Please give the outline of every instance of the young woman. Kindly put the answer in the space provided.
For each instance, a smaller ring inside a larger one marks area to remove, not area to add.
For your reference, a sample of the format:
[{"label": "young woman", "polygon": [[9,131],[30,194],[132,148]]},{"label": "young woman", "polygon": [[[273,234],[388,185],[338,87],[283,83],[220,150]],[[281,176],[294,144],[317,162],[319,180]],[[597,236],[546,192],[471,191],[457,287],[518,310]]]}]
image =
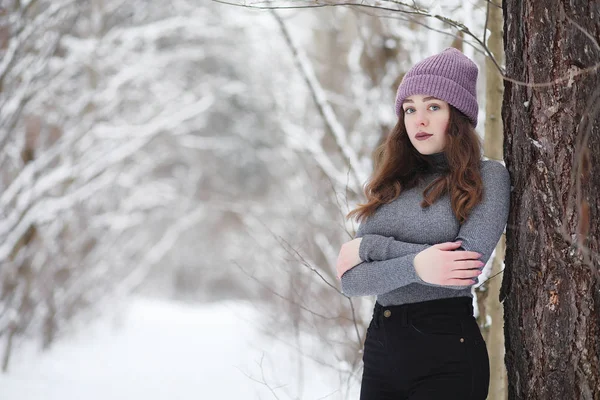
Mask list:
[{"label": "young woman", "polygon": [[489,383],[489,369],[487,349],[473,315],[471,286],[476,283],[483,267],[491,255],[505,227],[509,210],[510,180],[508,171],[500,162],[481,159],[481,143],[475,131],[478,113],[476,94],[477,66],[458,50],[449,48],[420,62],[408,71],[398,89],[396,99],[397,123],[382,147],[381,159],[365,188],[367,202],[349,213],[361,222],[355,239],[342,245],[336,268],[343,292],[350,296],[377,296],[364,347],[361,400],[388,399],[432,400],[441,399],[486,399]]}]

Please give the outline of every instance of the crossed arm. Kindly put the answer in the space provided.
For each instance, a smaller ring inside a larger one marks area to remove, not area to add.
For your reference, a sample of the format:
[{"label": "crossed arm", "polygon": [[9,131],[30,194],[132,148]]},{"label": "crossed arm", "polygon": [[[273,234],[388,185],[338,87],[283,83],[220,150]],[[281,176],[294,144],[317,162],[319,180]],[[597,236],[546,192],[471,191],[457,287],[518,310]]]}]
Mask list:
[{"label": "crossed arm", "polygon": [[360,224],[355,238],[362,238],[359,249],[359,258],[364,262],[383,261],[395,258],[402,257],[412,254],[416,254],[430,246],[429,244],[418,244],[396,240],[392,237],[388,237],[375,234],[364,234],[364,224]]},{"label": "crossed arm", "polygon": [[[463,289],[469,286],[453,286],[432,284],[424,281],[418,276],[414,267],[414,259],[418,253],[432,246],[432,244],[417,244],[399,241],[391,237],[369,234],[363,235],[361,224],[355,238],[362,237],[359,250],[359,257],[363,261],[343,274],[341,278],[342,292],[350,296],[362,296],[383,294],[412,283],[456,289]],[[462,245],[457,250],[473,251],[482,254],[480,262],[487,263],[504,229],[508,216],[510,197],[510,178],[505,166],[496,162],[485,163],[481,171],[484,184],[484,197],[481,203],[474,207],[468,219],[461,226],[455,241],[462,241]]]}]

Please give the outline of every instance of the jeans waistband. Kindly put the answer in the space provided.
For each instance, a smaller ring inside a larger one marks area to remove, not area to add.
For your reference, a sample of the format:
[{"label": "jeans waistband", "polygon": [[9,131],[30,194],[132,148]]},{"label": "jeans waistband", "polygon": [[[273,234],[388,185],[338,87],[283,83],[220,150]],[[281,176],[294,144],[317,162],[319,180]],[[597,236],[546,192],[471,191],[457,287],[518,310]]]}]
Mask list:
[{"label": "jeans waistband", "polygon": [[379,303],[375,302],[373,314],[373,321],[377,329],[384,318],[392,318],[400,321],[402,326],[407,326],[409,321],[413,318],[425,317],[429,315],[443,314],[450,315],[461,315],[472,316],[473,312],[472,297],[461,297],[439,299],[415,303],[411,303],[400,305],[383,306]]}]

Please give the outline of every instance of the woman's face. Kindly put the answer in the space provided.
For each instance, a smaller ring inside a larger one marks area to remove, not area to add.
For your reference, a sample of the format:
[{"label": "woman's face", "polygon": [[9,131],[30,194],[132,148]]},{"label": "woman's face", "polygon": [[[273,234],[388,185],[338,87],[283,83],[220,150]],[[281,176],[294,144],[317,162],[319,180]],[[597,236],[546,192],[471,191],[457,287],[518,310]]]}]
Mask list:
[{"label": "woman's face", "polygon": [[404,122],[407,133],[412,144],[421,154],[427,155],[442,152],[445,147],[447,139],[447,135],[446,131],[448,126],[450,114],[450,109],[448,103],[433,97],[424,95],[413,95],[405,99],[402,105],[404,112]]}]

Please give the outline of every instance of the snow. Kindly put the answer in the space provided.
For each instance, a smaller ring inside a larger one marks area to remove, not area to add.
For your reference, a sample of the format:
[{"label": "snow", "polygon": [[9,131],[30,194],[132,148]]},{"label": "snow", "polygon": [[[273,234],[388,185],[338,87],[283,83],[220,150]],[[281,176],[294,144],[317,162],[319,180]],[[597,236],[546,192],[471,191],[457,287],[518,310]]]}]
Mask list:
[{"label": "snow", "polygon": [[[357,398],[357,381],[349,394],[340,389],[340,378],[336,372],[304,359],[302,372],[304,387],[298,387],[297,357],[297,351],[259,333],[252,325],[259,323],[260,314],[253,306],[242,303],[230,302],[196,306],[167,301],[138,297],[133,299],[119,320],[105,317],[59,342],[47,352],[38,352],[31,343],[19,351],[7,374],[0,374],[0,400],[57,400],[182,399],[330,399]],[[274,390],[274,394],[270,392],[264,381]],[[264,355],[262,372],[259,364]]]}]

